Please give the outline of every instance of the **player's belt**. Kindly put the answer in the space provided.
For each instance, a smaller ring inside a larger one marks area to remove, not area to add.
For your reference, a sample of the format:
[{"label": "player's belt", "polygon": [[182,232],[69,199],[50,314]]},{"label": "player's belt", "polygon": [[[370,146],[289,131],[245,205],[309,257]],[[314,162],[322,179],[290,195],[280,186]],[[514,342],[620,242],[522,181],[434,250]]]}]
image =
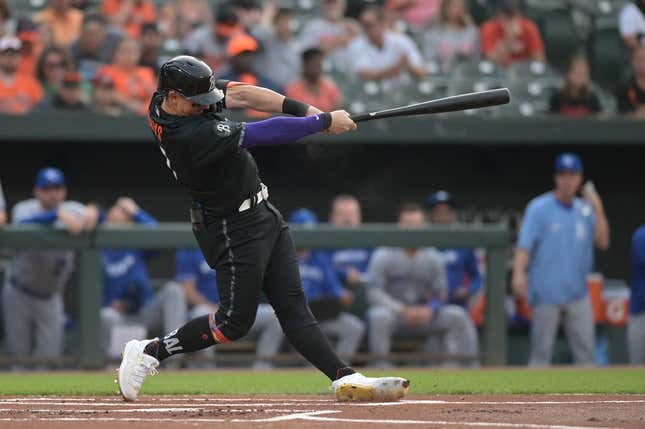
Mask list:
[{"label": "player's belt", "polygon": [[251,197],[244,200],[239,207],[238,211],[241,212],[248,210],[254,207],[261,202],[268,200],[269,194],[267,186],[262,183],[260,183],[261,189],[256,194]]}]

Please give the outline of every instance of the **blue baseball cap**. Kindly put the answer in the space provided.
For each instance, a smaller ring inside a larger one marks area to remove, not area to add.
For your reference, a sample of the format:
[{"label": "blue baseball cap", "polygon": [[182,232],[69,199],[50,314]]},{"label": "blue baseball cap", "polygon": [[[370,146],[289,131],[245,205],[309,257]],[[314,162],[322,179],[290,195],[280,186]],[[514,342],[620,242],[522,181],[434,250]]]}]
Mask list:
[{"label": "blue baseball cap", "polygon": [[310,210],[302,208],[291,213],[289,220],[290,223],[298,225],[309,226],[313,226],[318,223],[318,219],[315,213]]},{"label": "blue baseball cap", "polygon": [[426,203],[427,208],[431,209],[437,205],[443,203],[447,204],[452,207],[455,206],[453,197],[450,193],[444,190],[440,190],[431,195],[427,198]]},{"label": "blue baseball cap", "polygon": [[39,188],[56,187],[65,186],[65,177],[62,171],[59,169],[51,167],[47,167],[40,170],[37,174],[35,184],[36,187]]},{"label": "blue baseball cap", "polygon": [[580,158],[577,154],[571,153],[561,153],[556,159],[555,165],[555,169],[556,173],[559,173],[565,171],[580,173],[583,171],[583,167],[582,162]]}]

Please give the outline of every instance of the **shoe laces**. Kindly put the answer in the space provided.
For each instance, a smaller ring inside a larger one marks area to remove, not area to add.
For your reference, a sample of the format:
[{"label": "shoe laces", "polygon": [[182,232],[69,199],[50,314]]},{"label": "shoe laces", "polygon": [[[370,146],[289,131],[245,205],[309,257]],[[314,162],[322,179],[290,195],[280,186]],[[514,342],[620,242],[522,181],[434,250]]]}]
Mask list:
[{"label": "shoe laces", "polygon": [[133,371],[132,379],[135,381],[136,385],[140,387],[147,376],[153,376],[159,373],[153,362],[142,357],[140,362],[136,365]]}]

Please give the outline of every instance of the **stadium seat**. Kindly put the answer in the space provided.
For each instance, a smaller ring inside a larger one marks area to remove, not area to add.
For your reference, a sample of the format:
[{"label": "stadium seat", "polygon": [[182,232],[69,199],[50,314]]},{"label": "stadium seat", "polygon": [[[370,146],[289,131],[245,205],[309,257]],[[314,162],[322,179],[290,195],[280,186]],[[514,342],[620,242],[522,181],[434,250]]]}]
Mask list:
[{"label": "stadium seat", "polygon": [[548,62],[558,68],[563,69],[565,68],[570,58],[579,50],[582,43],[581,37],[577,30],[569,8],[560,8],[542,12],[539,17],[538,23],[545,46],[546,54]]},{"label": "stadium seat", "polygon": [[591,35],[588,46],[588,55],[590,59],[593,79],[597,82],[612,90],[614,90],[623,83],[628,69],[629,60],[627,51],[616,27],[608,27],[595,30]]}]

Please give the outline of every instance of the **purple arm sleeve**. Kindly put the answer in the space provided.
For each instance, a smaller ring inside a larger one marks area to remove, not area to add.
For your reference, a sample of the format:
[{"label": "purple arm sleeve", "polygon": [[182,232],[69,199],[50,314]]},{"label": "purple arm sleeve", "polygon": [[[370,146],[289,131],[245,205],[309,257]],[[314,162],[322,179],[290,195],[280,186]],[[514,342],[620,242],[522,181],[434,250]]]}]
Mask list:
[{"label": "purple arm sleeve", "polygon": [[321,115],[301,117],[276,117],[256,122],[246,123],[245,132],[241,145],[242,147],[249,148],[262,145],[272,145],[293,143],[303,137],[322,131],[324,126],[324,121]]}]

